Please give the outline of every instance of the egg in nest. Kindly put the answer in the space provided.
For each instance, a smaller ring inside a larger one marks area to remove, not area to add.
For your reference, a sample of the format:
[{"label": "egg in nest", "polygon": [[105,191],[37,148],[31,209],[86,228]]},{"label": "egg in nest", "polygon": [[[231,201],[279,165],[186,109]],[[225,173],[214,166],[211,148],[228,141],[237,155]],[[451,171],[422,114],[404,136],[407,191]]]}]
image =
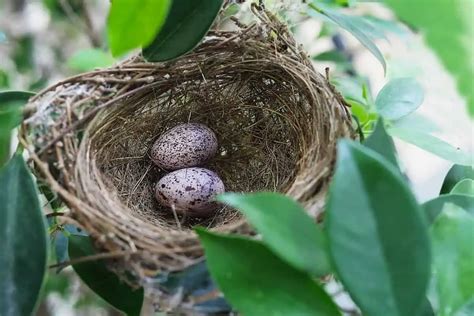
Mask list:
[{"label": "egg in nest", "polygon": [[225,192],[224,184],[217,174],[210,170],[203,168],[195,167],[177,170],[170,173],[161,178],[157,184],[155,190],[156,198],[161,205],[175,209],[177,213],[186,214],[196,217],[205,217],[210,215],[219,206],[214,200],[217,195]]},{"label": "egg in nest", "polygon": [[197,123],[187,123],[175,126],[161,135],[155,142],[151,150],[151,158],[156,165],[166,170],[174,170],[203,165],[217,153],[218,147],[217,137],[213,131],[205,125]]}]

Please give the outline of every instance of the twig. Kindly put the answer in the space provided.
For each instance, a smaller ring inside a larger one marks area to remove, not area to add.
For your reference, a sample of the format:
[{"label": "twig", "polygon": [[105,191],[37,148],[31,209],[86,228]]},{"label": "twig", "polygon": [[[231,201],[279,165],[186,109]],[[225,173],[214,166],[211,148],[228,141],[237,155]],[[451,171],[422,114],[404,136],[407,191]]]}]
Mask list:
[{"label": "twig", "polygon": [[68,0],[60,0],[59,3],[66,14],[71,21],[78,26],[84,30],[91,43],[95,47],[100,47],[100,40],[93,30],[91,23],[90,17],[88,16],[88,12],[85,7],[85,4],[82,0],[82,8],[84,12],[84,22],[79,15],[75,13]]},{"label": "twig", "polygon": [[46,217],[49,218],[59,216],[64,216],[67,214],[63,212],[53,212],[55,213],[50,213],[46,214]]},{"label": "twig", "polygon": [[62,268],[66,267],[70,265],[87,262],[101,260],[114,258],[121,257],[128,255],[132,255],[137,254],[140,252],[121,251],[117,251],[119,252],[104,253],[88,256],[86,256],[71,260],[51,265],[47,268],[51,269],[58,268]]}]

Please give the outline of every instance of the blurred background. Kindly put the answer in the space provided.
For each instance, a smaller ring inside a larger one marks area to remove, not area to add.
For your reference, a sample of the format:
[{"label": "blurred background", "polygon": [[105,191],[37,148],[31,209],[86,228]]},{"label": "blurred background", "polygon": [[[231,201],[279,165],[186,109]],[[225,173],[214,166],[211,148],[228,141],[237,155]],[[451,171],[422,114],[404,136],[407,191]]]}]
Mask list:
[{"label": "blurred background", "polygon": [[[401,77],[415,77],[425,90],[424,103],[416,112],[405,119],[407,124],[429,132],[463,151],[472,151],[474,145],[472,120],[468,116],[464,101],[458,93],[453,80],[430,49],[426,47],[420,34],[415,34],[407,27],[396,21],[391,11],[379,3],[359,3],[355,7],[344,9],[345,13],[368,17],[383,34],[376,42],[387,61],[387,71],[385,75],[381,65],[366,48],[361,45],[352,35],[330,23],[322,17],[317,19],[301,14],[301,4],[287,0],[283,1],[266,1],[267,7],[287,20],[297,39],[313,59],[315,68],[322,73],[329,67],[331,79],[344,96],[361,96],[365,86],[374,97],[389,79]],[[82,72],[108,66],[118,62],[108,53],[105,28],[109,2],[104,0],[0,0],[0,90],[27,90],[36,92],[53,83]],[[118,315],[115,311],[89,290],[76,278],[69,267],[59,274],[49,273],[38,315]],[[402,165],[420,202],[437,196],[443,179],[452,163],[407,143],[396,142]],[[242,5],[237,13],[243,21],[251,19],[247,3]],[[342,302],[347,301],[348,309],[351,304],[347,298],[341,297]]]}]

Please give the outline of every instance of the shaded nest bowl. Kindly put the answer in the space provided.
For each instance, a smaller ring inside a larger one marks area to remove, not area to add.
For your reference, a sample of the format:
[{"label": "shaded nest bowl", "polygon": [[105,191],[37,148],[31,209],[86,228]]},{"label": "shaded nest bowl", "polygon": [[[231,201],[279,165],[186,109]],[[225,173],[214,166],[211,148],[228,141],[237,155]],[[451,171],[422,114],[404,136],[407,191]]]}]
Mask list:
[{"label": "shaded nest bowl", "polygon": [[210,218],[194,218],[175,214],[157,203],[154,196],[154,185],[166,172],[153,164],[150,158],[150,147],[162,133],[181,123],[194,122],[205,124],[216,133],[219,145],[218,154],[205,166],[221,176],[227,191],[238,192],[274,191],[291,196],[300,202],[316,221],[321,212],[335,159],[337,139],[352,136],[351,117],[342,98],[329,83],[326,77],[316,72],[307,56],[295,42],[285,26],[263,13],[258,22],[234,31],[211,31],[202,43],[187,55],[166,63],[147,63],[139,55],[111,68],[91,72],[67,79],[46,89],[29,101],[19,138],[28,150],[35,173],[70,209],[66,220],[83,228],[89,233],[99,251],[118,255],[109,263],[111,267],[130,283],[142,286],[158,275],[183,270],[202,261],[203,249],[192,227],[199,225],[219,232],[253,235],[253,230],[237,210],[223,206]]}]

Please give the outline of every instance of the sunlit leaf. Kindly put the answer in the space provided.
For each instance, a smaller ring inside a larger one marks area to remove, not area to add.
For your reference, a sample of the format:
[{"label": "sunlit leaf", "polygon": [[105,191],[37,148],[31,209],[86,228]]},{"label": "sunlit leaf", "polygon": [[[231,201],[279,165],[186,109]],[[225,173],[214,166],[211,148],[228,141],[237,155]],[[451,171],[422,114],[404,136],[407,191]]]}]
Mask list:
[{"label": "sunlit leaf", "polygon": [[108,17],[107,30],[108,39],[111,51],[114,56],[119,56],[132,49],[148,45],[152,42],[155,36],[160,30],[165,21],[170,6],[171,0],[143,0],[139,1],[133,0],[114,0],[111,4],[110,12]]},{"label": "sunlit leaf", "polygon": [[115,60],[111,55],[99,49],[84,49],[86,50],[81,50],[75,53],[67,62],[68,65],[71,69],[82,72],[93,70],[97,68],[103,68],[108,67],[114,64]]}]

